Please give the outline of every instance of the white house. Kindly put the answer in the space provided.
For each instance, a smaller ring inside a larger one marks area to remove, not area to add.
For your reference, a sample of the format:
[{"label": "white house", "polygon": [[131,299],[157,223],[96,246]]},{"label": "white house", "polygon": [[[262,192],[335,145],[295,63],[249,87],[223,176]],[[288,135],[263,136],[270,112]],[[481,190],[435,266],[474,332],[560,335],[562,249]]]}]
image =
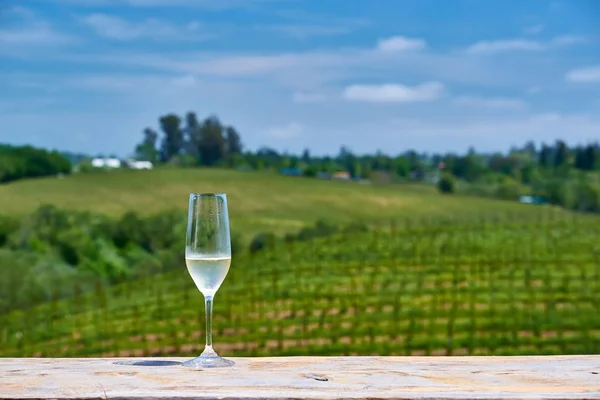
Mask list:
[{"label": "white house", "polygon": [[133,169],[148,169],[148,170],[153,168],[153,166],[152,162],[148,161],[147,161],[128,160],[128,166]]},{"label": "white house", "polygon": [[120,168],[121,166],[121,162],[119,159],[113,158],[94,158],[91,162],[92,166],[96,167],[97,168]]}]

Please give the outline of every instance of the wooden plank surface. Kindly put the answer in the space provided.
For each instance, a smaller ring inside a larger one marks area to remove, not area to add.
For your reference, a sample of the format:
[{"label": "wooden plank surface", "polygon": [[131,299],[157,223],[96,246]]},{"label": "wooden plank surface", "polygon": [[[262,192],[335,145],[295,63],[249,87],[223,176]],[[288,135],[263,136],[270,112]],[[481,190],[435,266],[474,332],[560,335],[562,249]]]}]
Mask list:
[{"label": "wooden plank surface", "polygon": [[374,399],[600,399],[600,356],[532,356],[528,357],[302,357],[230,358],[237,363],[234,367],[224,369],[190,370],[178,364],[186,359],[179,358],[115,359],[0,359],[0,399],[216,399],[220,398],[235,399],[337,399],[341,398]]}]

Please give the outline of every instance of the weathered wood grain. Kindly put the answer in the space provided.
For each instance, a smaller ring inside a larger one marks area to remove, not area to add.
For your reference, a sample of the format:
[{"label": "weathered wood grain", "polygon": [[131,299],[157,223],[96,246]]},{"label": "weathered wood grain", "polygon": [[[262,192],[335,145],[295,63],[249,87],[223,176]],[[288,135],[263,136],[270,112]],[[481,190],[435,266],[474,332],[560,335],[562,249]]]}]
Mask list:
[{"label": "weathered wood grain", "polygon": [[[168,399],[247,399],[251,398],[272,399],[475,399],[600,399],[600,356],[532,356],[528,357],[302,357],[232,358],[237,364],[232,368],[205,370],[189,370],[179,365],[183,358],[111,359],[0,359],[0,399]],[[125,361],[135,365],[117,365],[117,361]]]}]

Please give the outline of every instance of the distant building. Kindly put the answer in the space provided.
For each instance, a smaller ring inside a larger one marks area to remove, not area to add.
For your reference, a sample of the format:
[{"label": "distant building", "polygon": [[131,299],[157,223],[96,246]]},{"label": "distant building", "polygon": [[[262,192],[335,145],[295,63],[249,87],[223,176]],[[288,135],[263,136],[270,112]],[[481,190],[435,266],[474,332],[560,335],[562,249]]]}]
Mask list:
[{"label": "distant building", "polygon": [[350,180],[351,178],[351,176],[349,172],[347,171],[337,171],[339,172],[335,172],[332,176],[332,179],[339,180]]},{"label": "distant building", "polygon": [[545,204],[547,203],[546,199],[542,197],[530,196],[521,196],[519,199],[520,203],[527,204]]},{"label": "distant building", "polygon": [[291,176],[301,176],[303,175],[303,171],[299,168],[284,168],[280,171],[282,175]]},{"label": "distant building", "polygon": [[120,168],[121,166],[121,162],[119,159],[113,158],[94,158],[91,162],[92,166],[98,168]]},{"label": "distant building", "polygon": [[371,172],[370,177],[373,182],[380,184],[384,184],[391,183],[392,179],[392,174],[389,172],[381,170],[375,170]]},{"label": "distant building", "polygon": [[129,168],[141,170],[144,169],[150,170],[148,169],[153,169],[153,163],[149,161],[128,160],[127,165],[128,163]]}]

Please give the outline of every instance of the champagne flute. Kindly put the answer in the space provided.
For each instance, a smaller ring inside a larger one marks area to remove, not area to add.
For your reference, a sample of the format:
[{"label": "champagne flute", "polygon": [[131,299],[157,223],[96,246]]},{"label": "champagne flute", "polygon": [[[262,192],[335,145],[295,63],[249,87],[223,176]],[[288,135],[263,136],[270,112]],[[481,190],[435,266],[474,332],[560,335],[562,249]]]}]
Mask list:
[{"label": "champagne flute", "polygon": [[222,358],[215,352],[212,346],[212,316],[213,300],[217,291],[224,280],[229,270],[231,261],[231,248],[229,223],[226,194],[204,193],[200,194],[192,193],[189,198],[188,218],[185,255],[188,272],[205,299],[206,315],[206,343],[205,348],[201,355],[183,363],[184,367],[201,368],[228,367],[234,365],[233,361]]}]

